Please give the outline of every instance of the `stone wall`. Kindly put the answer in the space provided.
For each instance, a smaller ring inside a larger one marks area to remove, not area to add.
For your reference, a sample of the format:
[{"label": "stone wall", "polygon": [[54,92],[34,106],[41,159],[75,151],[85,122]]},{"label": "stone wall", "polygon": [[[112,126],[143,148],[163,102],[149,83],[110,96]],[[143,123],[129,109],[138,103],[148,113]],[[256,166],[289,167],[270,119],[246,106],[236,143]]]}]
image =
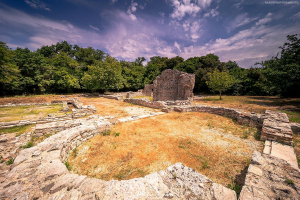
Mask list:
[{"label": "stone wall", "polygon": [[153,92],[153,100],[156,101],[168,101],[185,100],[192,99],[193,97],[193,90],[195,82],[195,75],[186,73],[177,70],[165,69],[161,74],[161,75],[156,78],[153,83],[154,87]]},{"label": "stone wall", "polygon": [[54,103],[25,103],[17,104],[7,103],[9,104],[1,105],[0,106],[1,107],[9,107],[24,106],[45,106],[53,104]]},{"label": "stone wall", "polygon": [[291,165],[286,161],[282,159],[255,151],[253,154],[250,166],[249,166],[245,181],[245,184],[242,189],[239,199],[241,200],[264,199],[300,199],[300,169],[296,168]]},{"label": "stone wall", "polygon": [[291,127],[289,123],[289,119],[286,113],[279,112],[268,110],[267,109],[265,113],[269,116],[264,120],[261,133],[261,140],[265,140],[280,141],[286,144],[287,144],[291,145],[293,141],[293,133]]},{"label": "stone wall", "polygon": [[99,97],[107,98],[108,99],[112,99],[120,101],[122,101],[124,97],[124,95],[99,95]]},{"label": "stone wall", "polygon": [[221,107],[215,107],[200,105],[196,105],[194,106],[183,106],[173,107],[174,111],[179,112],[201,112],[214,114],[223,116],[228,117],[235,120],[239,123],[242,124],[246,124],[250,126],[254,126],[261,127],[265,118],[268,116],[263,114],[258,114],[246,112],[244,110],[236,109]]},{"label": "stone wall", "polygon": [[124,99],[124,102],[126,102],[134,104],[143,106],[157,109],[161,109],[166,107],[165,103],[163,102],[157,101],[155,102],[151,101],[147,98],[142,98],[140,99]]},{"label": "stone wall", "polygon": [[154,86],[153,84],[145,84],[144,88],[143,93],[145,96],[153,96],[153,92]]},{"label": "stone wall", "polygon": [[169,167],[165,170],[148,175],[143,178],[137,178],[129,180],[116,181],[116,180],[106,181],[70,173],[64,164],[72,150],[90,138],[110,128],[110,123],[104,119],[72,128],[61,132],[48,138],[34,147],[22,150],[13,163],[11,171],[7,171],[1,174],[0,181],[0,199],[101,199],[184,199],[217,199],[232,200],[236,199],[236,195],[234,191],[213,182],[208,178],[200,174],[194,170],[179,163]]},{"label": "stone wall", "polygon": [[127,98],[133,98],[137,96],[143,96],[143,93],[141,92],[135,92],[129,91],[131,92],[127,92],[126,97]]}]

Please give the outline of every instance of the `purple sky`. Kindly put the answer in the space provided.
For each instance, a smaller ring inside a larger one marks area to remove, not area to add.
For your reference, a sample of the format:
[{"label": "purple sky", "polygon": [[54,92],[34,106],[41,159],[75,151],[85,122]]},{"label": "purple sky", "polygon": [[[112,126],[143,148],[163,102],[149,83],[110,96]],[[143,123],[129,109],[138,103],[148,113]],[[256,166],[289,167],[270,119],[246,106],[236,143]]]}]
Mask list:
[{"label": "purple sky", "polygon": [[6,42],[11,48],[26,47],[35,50],[43,45],[50,45],[65,40],[72,44],[77,44],[83,47],[91,46],[102,50],[117,58],[131,61],[143,55],[148,61],[151,56],[159,56],[174,57],[178,55],[186,59],[195,56],[202,56],[212,52],[220,57],[221,61],[236,60],[241,67],[248,68],[252,66],[257,62],[268,59],[280,52],[279,46],[283,45],[288,34],[300,34],[300,2],[296,1],[222,0],[128,0],[109,0],[105,1],[91,0],[1,0],[0,5],[0,40]]}]

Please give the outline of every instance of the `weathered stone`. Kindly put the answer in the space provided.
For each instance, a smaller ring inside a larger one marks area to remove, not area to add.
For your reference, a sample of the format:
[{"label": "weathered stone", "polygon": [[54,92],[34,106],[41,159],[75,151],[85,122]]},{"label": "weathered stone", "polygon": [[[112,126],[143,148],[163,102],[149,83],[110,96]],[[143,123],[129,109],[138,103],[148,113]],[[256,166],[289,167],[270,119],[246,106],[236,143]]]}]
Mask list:
[{"label": "weathered stone", "polygon": [[290,144],[291,145],[293,141],[293,133],[291,129],[291,127],[289,123],[289,119],[286,113],[278,112],[274,111],[266,110],[265,114],[269,116],[264,120],[261,133],[261,140],[281,141],[282,142],[286,144]]},{"label": "weathered stone", "polygon": [[169,101],[184,100],[188,100],[193,99],[193,90],[195,83],[195,75],[186,73],[177,70],[165,69],[161,74],[161,75],[156,78],[153,83],[154,87],[153,92],[153,100],[156,101]]},{"label": "weathered stone", "polygon": [[252,158],[246,177],[245,183],[240,194],[240,200],[271,199],[300,199],[300,170],[292,166],[284,160],[269,155],[263,154],[263,155],[256,151],[255,151]]},{"label": "weathered stone", "polygon": [[145,96],[153,96],[153,92],[154,86],[153,84],[145,84],[144,88],[143,93]]}]

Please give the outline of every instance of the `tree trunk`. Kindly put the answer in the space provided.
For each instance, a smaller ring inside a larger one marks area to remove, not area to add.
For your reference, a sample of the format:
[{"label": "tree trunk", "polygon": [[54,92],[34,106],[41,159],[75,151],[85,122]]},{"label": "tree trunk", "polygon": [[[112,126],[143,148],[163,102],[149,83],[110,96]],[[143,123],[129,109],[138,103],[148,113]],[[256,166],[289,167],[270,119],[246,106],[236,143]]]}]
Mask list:
[{"label": "tree trunk", "polygon": [[222,100],[221,95],[221,91],[219,91],[220,95],[220,100]]}]

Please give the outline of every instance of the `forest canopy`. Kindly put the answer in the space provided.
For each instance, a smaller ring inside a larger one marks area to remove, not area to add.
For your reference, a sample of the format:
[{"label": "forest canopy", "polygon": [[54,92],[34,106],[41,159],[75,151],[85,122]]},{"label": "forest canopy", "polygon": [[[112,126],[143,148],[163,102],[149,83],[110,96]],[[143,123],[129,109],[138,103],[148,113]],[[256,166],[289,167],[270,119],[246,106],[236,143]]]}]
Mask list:
[{"label": "forest canopy", "polygon": [[80,92],[129,91],[134,91],[143,88],[145,84],[152,83],[155,78],[165,69],[176,69],[196,75],[196,80],[194,92],[209,93],[210,91],[206,83],[209,79],[209,75],[214,71],[227,72],[233,77],[233,83],[226,93],[232,95],[277,95],[285,97],[300,97],[300,39],[297,34],[287,36],[287,42],[280,47],[281,53],[268,60],[257,63],[259,66],[246,69],[239,67],[235,61],[221,62],[218,56],[213,54],[208,54],[204,56],[192,57],[185,60],[181,57],[170,58],[157,56],[151,57],[144,67],[143,63],[146,59],[143,57],[139,57],[133,62],[116,59],[101,50],[95,49],[91,47],[84,48],[77,45],[71,45],[66,40],[50,46],[43,46],[35,51],[31,51],[27,48],[17,48],[13,50],[7,46],[5,42],[0,41],[0,96],[23,94],[63,93]]}]

